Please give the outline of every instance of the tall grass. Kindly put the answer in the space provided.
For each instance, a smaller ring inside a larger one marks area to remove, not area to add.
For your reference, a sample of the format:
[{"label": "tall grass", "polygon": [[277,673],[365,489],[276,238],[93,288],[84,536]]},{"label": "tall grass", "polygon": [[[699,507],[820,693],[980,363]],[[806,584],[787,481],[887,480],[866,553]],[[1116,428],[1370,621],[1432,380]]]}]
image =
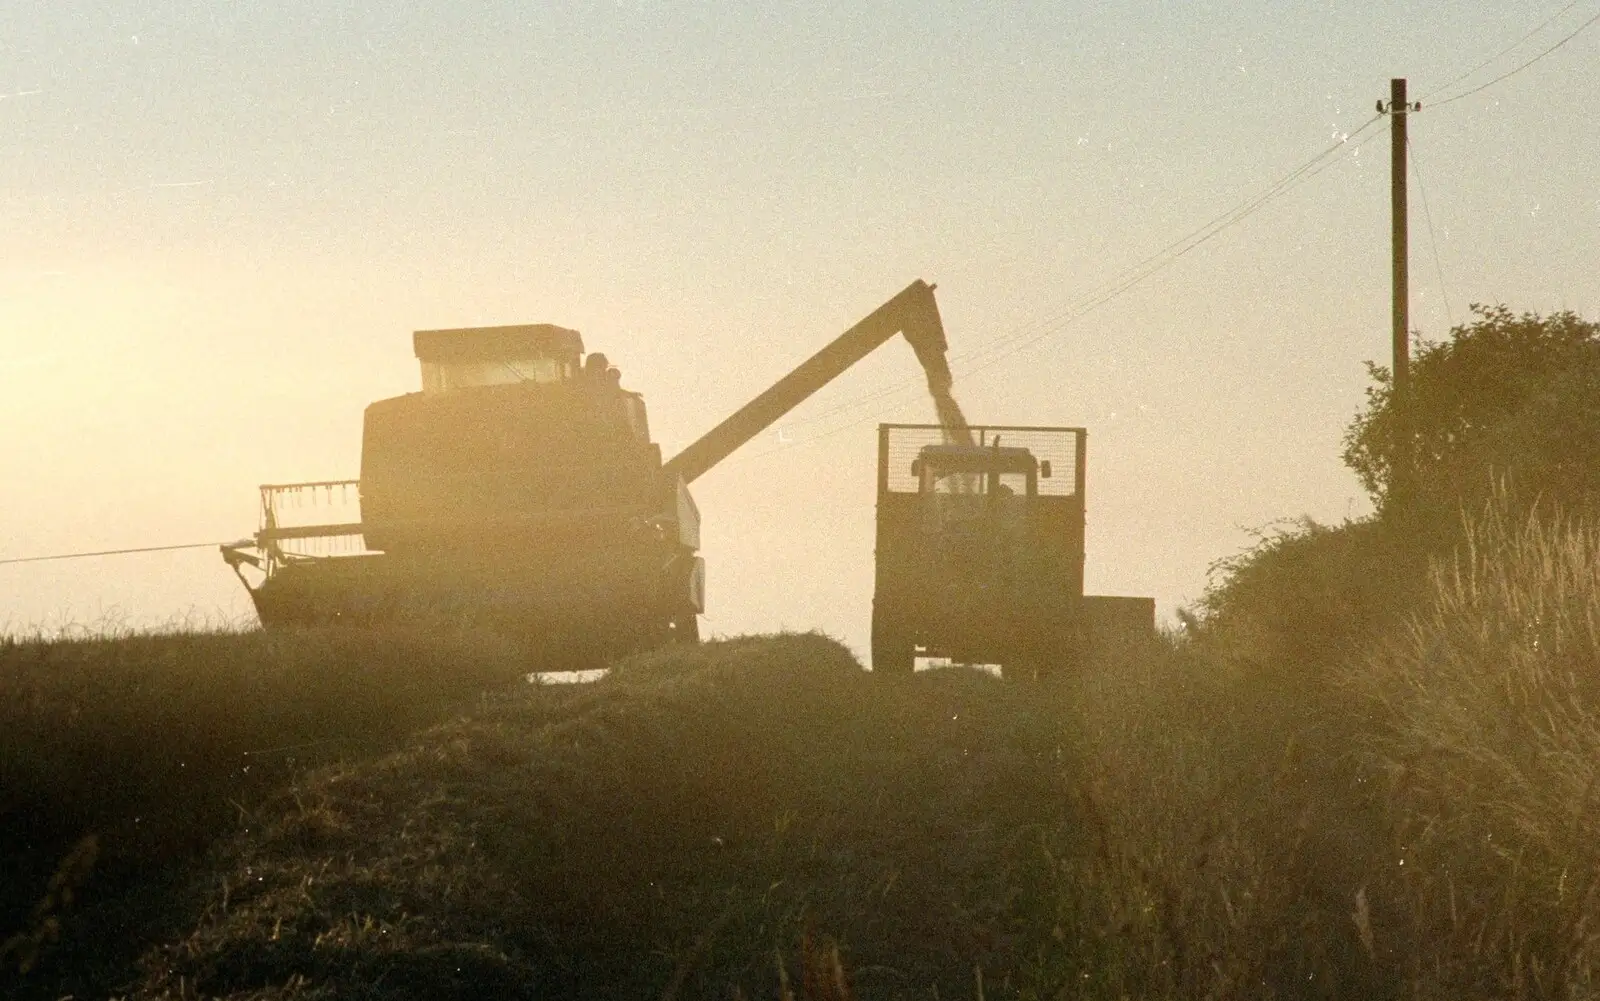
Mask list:
[{"label": "tall grass", "polygon": [[[116,854],[137,863],[140,827],[151,820],[213,852],[184,855],[192,888],[131,996],[450,996],[777,996],[831,984],[856,996],[1115,999],[1592,998],[1600,977],[1600,520],[1532,511],[1503,495],[1453,530],[1415,538],[1397,524],[1299,525],[1224,566],[1193,630],[1116,650],[1059,685],[1014,685],[956,670],[885,685],[824,637],[784,635],[667,649],[625,661],[597,685],[484,697],[497,679],[519,675],[518,657],[483,638],[409,633],[130,639],[114,645],[13,645],[0,650],[0,773],[8,798],[70,818],[16,919],[40,945]],[[241,764],[274,747],[302,757],[275,772]]]},{"label": "tall grass", "polygon": [[1600,988],[1600,523],[1518,510],[1501,498],[1470,520],[1457,558],[1434,567],[1430,606],[1408,628],[1352,667],[1346,679],[1352,695],[1373,720],[1362,744],[1391,780],[1394,858],[1387,889],[1396,895],[1416,949],[1406,975],[1414,996],[1583,997]]},{"label": "tall grass", "polygon": [[1199,644],[1169,638],[1159,647],[1122,660],[1093,665],[1076,710],[1079,778],[1062,850],[1050,860],[1058,904],[1053,920],[1057,945],[1039,953],[1024,998],[1250,998],[1379,996],[1379,983],[1348,917],[1351,890],[1384,838],[1363,795],[1347,781],[1351,762],[1337,753],[1335,733],[1319,712],[1330,704],[1316,685],[1300,679],[1271,684],[1253,665],[1228,665]]},{"label": "tall grass", "polygon": [[[1079,703],[1077,831],[1049,861],[1056,889],[1055,946],[1039,952],[1023,996],[1103,998],[1589,998],[1600,988],[1600,522],[1533,513],[1503,495],[1461,525],[1457,550],[1434,558],[1426,573],[1371,576],[1370,595],[1347,602],[1366,570],[1406,545],[1382,528],[1308,529],[1268,541],[1234,566],[1193,638],[1169,637],[1164,649],[1091,667]],[[1319,593],[1358,613],[1342,623],[1312,605]]]}]

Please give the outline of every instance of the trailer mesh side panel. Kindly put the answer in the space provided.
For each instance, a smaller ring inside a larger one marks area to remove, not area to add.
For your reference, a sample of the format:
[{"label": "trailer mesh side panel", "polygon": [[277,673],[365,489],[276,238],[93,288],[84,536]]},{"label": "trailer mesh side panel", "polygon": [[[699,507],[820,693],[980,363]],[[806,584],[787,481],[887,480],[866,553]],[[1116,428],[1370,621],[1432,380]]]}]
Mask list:
[{"label": "trailer mesh side panel", "polygon": [[[980,445],[995,445],[1026,448],[1040,462],[1049,461],[1052,467],[1052,476],[1038,479],[1038,493],[1043,496],[1070,496],[1076,491],[1078,442],[1085,432],[1075,428],[1048,428],[974,425],[969,428],[974,442]],[[917,493],[919,488],[918,478],[911,473],[912,464],[924,446],[946,444],[943,427],[936,425],[882,425],[881,429],[886,435],[887,486],[890,493]]]}]

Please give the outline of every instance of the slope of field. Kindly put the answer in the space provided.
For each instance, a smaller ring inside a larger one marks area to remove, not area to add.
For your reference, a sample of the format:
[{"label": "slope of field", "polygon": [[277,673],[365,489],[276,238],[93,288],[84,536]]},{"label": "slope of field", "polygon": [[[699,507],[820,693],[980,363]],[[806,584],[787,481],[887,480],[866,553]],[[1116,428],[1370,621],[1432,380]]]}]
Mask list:
[{"label": "slope of field", "polygon": [[216,841],[245,826],[266,796],[307,770],[334,761],[361,759],[395,746],[418,728],[480,706],[485,698],[521,678],[523,658],[513,647],[450,631],[397,628],[380,633],[349,631],[200,633],[0,642],[0,996],[91,996],[153,942],[194,925],[181,896],[191,869]]},{"label": "slope of field", "polygon": [[[1468,523],[1467,545],[1414,580],[1363,581],[1388,546],[1367,530],[1312,530],[1274,543],[1232,573],[1242,585],[1190,634],[1103,655],[1057,685],[1019,685],[956,669],[898,680],[871,677],[837,643],[811,635],[740,639],[633,658],[594,686],[505,686],[517,663],[495,648],[386,635],[206,638],[4,651],[4,788],[61,821],[28,892],[45,903],[6,945],[0,994],[37,998],[790,997],[819,1001],[845,994],[806,989],[802,959],[861,998],[1107,999],[1590,998],[1600,973],[1600,520],[1538,516],[1505,508]],[[1397,626],[1307,618],[1306,609],[1351,587],[1381,587],[1407,601]],[[236,760],[245,744],[220,718],[260,741],[277,729],[325,752],[247,783]],[[170,643],[219,657],[209,670],[146,663]],[[86,680],[94,657],[131,679],[139,685]],[[132,836],[150,821],[190,839],[163,839]],[[97,852],[73,840],[85,829],[101,835]]]},{"label": "slope of field", "polygon": [[806,635],[731,641],[641,657],[557,706],[533,694],[427,731],[402,751],[308,775],[261,811],[267,821],[216,853],[203,880],[211,886],[192,934],[148,956],[138,998],[175,997],[564,997],[777,996],[780,957],[792,957],[807,929],[837,941],[859,991],[874,996],[961,996],[971,991],[977,966],[1000,985],[1025,954],[1024,898],[1038,885],[1040,831],[1058,827],[1063,806],[1059,721],[1030,703],[1029,694],[977,673],[950,670],[897,686],[872,677],[832,640]]}]

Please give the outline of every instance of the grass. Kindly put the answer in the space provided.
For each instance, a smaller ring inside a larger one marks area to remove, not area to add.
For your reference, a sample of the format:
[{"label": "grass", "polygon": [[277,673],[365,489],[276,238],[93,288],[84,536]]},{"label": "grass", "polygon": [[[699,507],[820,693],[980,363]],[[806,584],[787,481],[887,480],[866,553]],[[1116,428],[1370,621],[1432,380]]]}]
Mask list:
[{"label": "grass", "polygon": [[34,968],[52,952],[62,994],[77,990],[167,931],[171,899],[189,868],[275,789],[318,763],[365,756],[394,744],[422,725],[446,718],[520,675],[516,651],[477,637],[398,629],[382,635],[340,632],[134,634],[101,638],[0,640],[0,975]]},{"label": "grass", "polygon": [[1531,512],[1502,497],[1464,522],[1457,550],[1436,556],[1409,593],[1391,576],[1373,581],[1384,598],[1360,625],[1304,615],[1310,596],[1347,593],[1349,580],[1398,543],[1384,528],[1314,529],[1260,548],[1235,580],[1242,590],[1215,596],[1212,619],[1162,655],[1102,666],[1088,680],[1080,708],[1084,849],[1055,861],[1059,915],[1069,946],[1042,957],[1029,996],[1117,998],[1586,998],[1600,982],[1600,640],[1600,522]]},{"label": "grass", "polygon": [[1369,757],[1388,779],[1395,871],[1387,882],[1402,933],[1414,944],[1402,970],[1412,996],[1587,997],[1600,988],[1600,562],[1600,523],[1492,503],[1469,527],[1459,558],[1434,568],[1431,602],[1425,613],[1347,672],[1348,690],[1373,722],[1362,740]]},{"label": "grass", "polygon": [[[1231,563],[1190,632],[1108,653],[1060,686],[1008,684],[965,669],[924,673],[897,685],[868,675],[840,645],[815,635],[745,638],[633,657],[593,686],[506,686],[519,672],[515,652],[472,637],[332,634],[151,637],[97,643],[15,644],[0,652],[7,823],[18,799],[52,821],[8,919],[39,966],[16,982],[20,996],[162,998],[702,997],[1122,999],[1591,998],[1600,952],[1600,522],[1524,510],[1503,499],[1465,522],[1457,549],[1428,554],[1382,523],[1294,529]],[[296,760],[243,773],[244,752],[294,744]],[[126,919],[142,930],[138,949],[104,949],[96,935]]]},{"label": "grass", "polygon": [[883,997],[963,996],[980,966],[994,985],[1015,982],[1022,970],[1012,961],[1034,929],[1017,923],[1018,900],[1037,887],[1036,844],[1066,802],[1064,778],[1054,768],[1062,727],[1048,714],[1030,711],[1024,694],[976,672],[947,671],[898,687],[868,675],[836,642],[805,635],[723,642],[634,659],[553,712],[535,696],[430,729],[400,752],[311,774],[268,806],[270,821],[230,844],[213,865],[212,888],[195,932],[146,959],[145,976],[131,998],[179,997],[186,989],[224,997],[357,996],[381,980],[385,997],[629,997],[780,996],[786,975],[803,984],[802,944],[811,933],[840,950],[856,991]]}]

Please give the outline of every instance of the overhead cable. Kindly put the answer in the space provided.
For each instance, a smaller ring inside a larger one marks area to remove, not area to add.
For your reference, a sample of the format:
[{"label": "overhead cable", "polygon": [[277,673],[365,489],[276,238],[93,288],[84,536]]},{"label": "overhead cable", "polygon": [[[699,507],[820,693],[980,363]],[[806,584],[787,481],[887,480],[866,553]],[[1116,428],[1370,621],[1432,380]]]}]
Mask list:
[{"label": "overhead cable", "polygon": [[85,552],[81,552],[25,557],[0,559],[0,565],[31,563],[97,557],[218,547],[227,543],[213,542],[130,548]]},{"label": "overhead cable", "polygon": [[[951,355],[952,369],[964,362],[979,362],[958,372],[965,379],[1057,333],[1081,317],[1116,298],[1264,207],[1268,202],[1342,159],[1335,155],[1348,147],[1353,152],[1381,133],[1381,129],[1350,146],[1354,140],[1384,116],[1375,115],[1253,195],[1175,239],[1090,290],[1066,308],[968,352]],[[918,384],[919,378],[909,378],[791,425],[790,429],[814,424],[831,415],[855,409],[895,396]],[[757,459],[798,445],[827,438],[881,416],[881,410],[866,418],[857,418],[823,432],[781,444],[758,455]]]},{"label": "overhead cable", "polygon": [[[1088,311],[1115,298],[1244,219],[1303,179],[1308,179],[1340,159],[1334,156],[1384,116],[1375,115],[1267,186],[1199,226],[1174,239],[1167,244],[1090,289],[1075,304],[967,352],[953,354],[950,360],[953,367],[994,353],[993,357],[963,372],[964,376],[973,374],[1056,332]],[[813,425],[833,416],[902,394],[921,381],[913,376],[789,425],[786,430]],[[832,430],[781,445],[760,454],[767,455],[804,442],[816,440],[864,422],[858,419]],[[1373,137],[1369,135],[1350,149],[1358,149]],[[1044,327],[1043,335],[1029,337]]]},{"label": "overhead cable", "polygon": [[1582,32],[1600,20],[1600,13],[1596,13],[1581,25],[1552,45],[1531,58],[1508,71],[1472,89],[1445,99],[1431,103],[1428,107],[1435,108],[1447,105],[1471,96],[1491,87],[1531,66],[1562,47],[1575,38]]},{"label": "overhead cable", "polygon": [[1413,174],[1416,178],[1422,203],[1439,284],[1441,297],[1449,326],[1454,329],[1453,315],[1450,305],[1442,268],[1438,245],[1419,162],[1410,139],[1408,135],[1406,145]]},{"label": "overhead cable", "polygon": [[1521,46],[1580,3],[1582,0],[1572,0],[1561,9],[1534,28],[1509,45],[1503,48],[1476,65],[1422,96],[1420,100],[1425,103],[1433,96],[1447,90],[1478,72]]}]

